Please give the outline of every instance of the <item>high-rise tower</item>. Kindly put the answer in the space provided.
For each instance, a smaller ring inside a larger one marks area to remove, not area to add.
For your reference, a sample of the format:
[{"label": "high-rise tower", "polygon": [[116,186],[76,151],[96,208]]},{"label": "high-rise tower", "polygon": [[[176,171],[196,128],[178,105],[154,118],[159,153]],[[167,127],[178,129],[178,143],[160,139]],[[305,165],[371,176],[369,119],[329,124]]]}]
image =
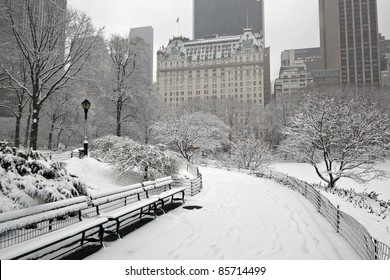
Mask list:
[{"label": "high-rise tower", "polygon": [[253,29],[253,31],[262,35],[264,34],[264,27],[263,0],[194,0],[194,18],[194,39],[201,39],[216,34],[220,36],[239,35],[243,34],[243,29],[248,27]]},{"label": "high-rise tower", "polygon": [[142,39],[145,43],[145,54],[144,69],[147,80],[147,82],[151,88],[153,81],[153,61],[154,55],[153,51],[154,45],[154,31],[153,27],[149,26],[145,27],[132,28],[130,31],[130,38],[134,38],[138,37]]},{"label": "high-rise tower", "polygon": [[377,0],[319,0],[321,53],[323,61],[323,65],[324,69],[338,69],[340,74],[340,81],[343,85],[360,87],[369,86],[379,86],[380,82],[380,73],[379,54],[378,33]]}]

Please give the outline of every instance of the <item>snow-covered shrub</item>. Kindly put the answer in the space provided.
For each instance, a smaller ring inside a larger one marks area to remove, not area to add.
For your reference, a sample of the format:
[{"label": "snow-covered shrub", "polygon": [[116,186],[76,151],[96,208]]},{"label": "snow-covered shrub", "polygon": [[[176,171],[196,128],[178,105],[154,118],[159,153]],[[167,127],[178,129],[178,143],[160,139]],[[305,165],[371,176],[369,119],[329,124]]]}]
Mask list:
[{"label": "snow-covered shrub", "polygon": [[74,177],[67,174],[63,164],[57,163],[50,163],[37,152],[16,150],[11,148],[6,145],[0,145],[0,213],[32,206],[39,204],[57,201],[75,197],[87,194],[86,189],[86,185]]},{"label": "snow-covered shrub", "polygon": [[252,170],[256,170],[260,167],[266,166],[270,163],[272,156],[272,150],[269,144],[264,141],[263,139],[257,138],[252,134],[243,133],[238,136],[236,140],[232,143],[231,158],[234,164],[239,168],[249,169]]},{"label": "snow-covered shrub", "polygon": [[151,180],[161,177],[168,176],[174,176],[178,173],[179,167],[181,163],[179,157],[173,152],[150,145],[142,145],[126,137],[106,136],[95,140],[93,144],[94,149],[90,153],[92,157],[99,158],[113,166],[117,172],[119,179],[124,176],[135,174],[143,176],[144,179]]}]

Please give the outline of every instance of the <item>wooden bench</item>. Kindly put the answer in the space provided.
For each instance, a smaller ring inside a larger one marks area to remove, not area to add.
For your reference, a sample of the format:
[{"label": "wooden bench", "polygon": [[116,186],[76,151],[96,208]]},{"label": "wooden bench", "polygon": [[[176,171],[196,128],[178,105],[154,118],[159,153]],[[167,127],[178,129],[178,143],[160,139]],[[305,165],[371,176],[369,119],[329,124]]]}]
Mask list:
[{"label": "wooden bench", "polygon": [[115,221],[115,230],[109,230],[112,225],[108,224],[104,231],[109,233],[114,232],[120,239],[119,229],[123,226],[129,225],[141,219],[145,216],[151,216],[155,218],[156,216],[155,212],[157,207],[158,198],[148,198],[143,188],[142,184],[137,184],[126,187],[110,192],[96,195],[91,197],[92,201],[92,205],[96,208],[97,217],[104,217],[111,221]]},{"label": "wooden bench", "polygon": [[[37,206],[25,209],[14,211],[8,213],[0,214],[0,259],[17,259],[24,258],[33,259],[52,254],[60,249],[71,246],[79,242],[82,247],[85,241],[92,242],[99,242],[103,247],[103,225],[109,220],[104,217],[89,217],[87,209],[89,208],[86,197],[71,199]],[[56,248],[55,244],[62,243],[60,248]],[[93,237],[98,234],[98,238]]]},{"label": "wooden bench", "polygon": [[[157,181],[148,181],[143,183],[143,188],[148,198],[153,197],[157,197],[159,203],[158,204],[159,208],[164,212],[164,208],[167,203],[172,203],[175,201],[180,201],[185,202],[185,192],[186,188],[184,187],[172,188],[172,184],[173,182],[172,177],[165,177],[155,180]],[[181,196],[177,197],[178,194],[181,194]]]}]

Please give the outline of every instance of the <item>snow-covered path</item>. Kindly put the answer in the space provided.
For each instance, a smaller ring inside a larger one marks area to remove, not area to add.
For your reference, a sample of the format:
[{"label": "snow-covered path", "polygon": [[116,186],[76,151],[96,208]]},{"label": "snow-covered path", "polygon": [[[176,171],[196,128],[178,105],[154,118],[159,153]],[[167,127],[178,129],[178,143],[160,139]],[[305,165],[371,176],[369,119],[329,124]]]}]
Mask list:
[{"label": "snow-covered path", "polygon": [[202,193],[192,198],[188,198],[185,205],[201,205],[202,209],[188,211],[180,207],[162,216],[131,233],[127,235],[121,240],[106,243],[107,247],[88,257],[88,259],[140,259],[170,260],[203,259],[269,259],[360,259],[345,240],[339,235],[335,231],[310,203],[298,194],[286,188],[271,181],[237,173],[208,168],[201,168],[205,187]]}]

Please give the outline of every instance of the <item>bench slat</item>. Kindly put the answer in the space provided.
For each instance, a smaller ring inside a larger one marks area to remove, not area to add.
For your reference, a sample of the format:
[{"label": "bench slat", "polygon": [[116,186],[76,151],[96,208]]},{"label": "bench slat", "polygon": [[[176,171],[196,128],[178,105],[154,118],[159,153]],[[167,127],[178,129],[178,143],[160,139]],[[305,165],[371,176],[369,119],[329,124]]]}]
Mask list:
[{"label": "bench slat", "polygon": [[137,188],[137,189],[132,190],[115,194],[114,195],[106,196],[96,199],[92,200],[92,204],[95,206],[99,206],[103,204],[111,202],[127,197],[139,194],[140,193],[144,192],[145,191],[141,188]]},{"label": "bench slat", "polygon": [[147,199],[136,202],[124,207],[117,209],[104,213],[104,212],[100,214],[100,216],[109,218],[110,219],[116,219],[123,216],[140,209],[147,206],[151,205],[157,202],[159,198],[155,197],[154,197]]},{"label": "bench slat", "polygon": [[5,221],[13,220],[32,215],[57,209],[87,201],[87,197],[83,196],[79,197],[77,197],[63,200],[55,202],[43,204],[22,209],[11,211],[4,213],[0,214],[0,223],[7,222]]},{"label": "bench slat", "polygon": [[158,196],[159,199],[163,199],[169,197],[178,193],[184,192],[185,190],[185,188],[183,187],[179,188],[177,188],[171,189],[167,191],[160,193]]},{"label": "bench slat", "polygon": [[18,229],[33,224],[63,216],[69,213],[80,211],[88,208],[87,202],[83,202],[77,204],[57,209],[37,214],[24,217],[14,220],[10,220],[6,222],[0,224],[0,233],[6,232],[6,231]]},{"label": "bench slat", "polygon": [[100,198],[109,196],[117,194],[142,188],[142,184],[140,183],[136,184],[134,184],[129,186],[123,187],[118,188],[114,190],[92,194],[90,195],[92,200],[95,200]]},{"label": "bench slat", "polygon": [[104,217],[95,218],[87,219],[77,223],[55,231],[37,237],[0,250],[0,259],[13,259],[21,257],[52,245],[82,233],[86,231],[106,223],[108,219]]}]

